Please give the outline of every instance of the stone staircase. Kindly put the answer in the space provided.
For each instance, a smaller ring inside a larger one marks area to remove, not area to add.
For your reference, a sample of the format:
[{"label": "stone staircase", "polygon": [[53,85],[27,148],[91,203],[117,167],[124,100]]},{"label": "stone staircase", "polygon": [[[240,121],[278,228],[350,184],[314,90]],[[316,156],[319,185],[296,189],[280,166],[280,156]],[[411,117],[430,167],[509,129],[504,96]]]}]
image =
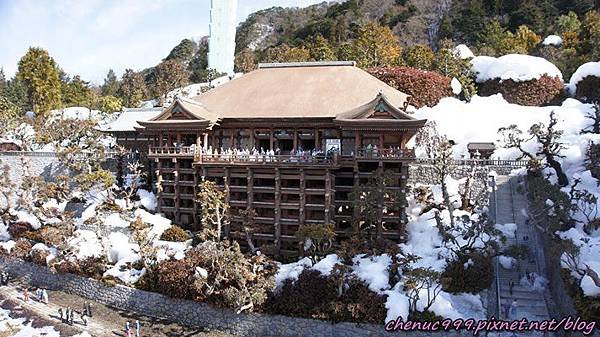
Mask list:
[{"label": "stone staircase", "polygon": [[[527,207],[528,203],[525,194],[518,190],[520,177],[498,176],[496,180],[496,197],[495,222],[500,224],[513,223],[517,225],[515,238],[508,238],[502,247],[507,247],[514,244],[526,245],[532,253],[529,258],[518,260],[514,268],[506,269],[499,264],[497,278],[501,308],[505,305],[510,305],[515,299],[517,303],[517,314],[509,314],[507,318],[502,308],[500,318],[504,320],[509,320],[525,318],[538,321],[550,319],[546,298],[545,290],[534,290],[530,286],[520,284],[521,279],[529,273],[536,273],[544,277],[543,270],[539,263],[539,250],[534,229],[528,223]],[[505,336],[545,336],[540,332],[531,332],[529,333],[506,333]],[[511,290],[511,280],[513,285]]]}]

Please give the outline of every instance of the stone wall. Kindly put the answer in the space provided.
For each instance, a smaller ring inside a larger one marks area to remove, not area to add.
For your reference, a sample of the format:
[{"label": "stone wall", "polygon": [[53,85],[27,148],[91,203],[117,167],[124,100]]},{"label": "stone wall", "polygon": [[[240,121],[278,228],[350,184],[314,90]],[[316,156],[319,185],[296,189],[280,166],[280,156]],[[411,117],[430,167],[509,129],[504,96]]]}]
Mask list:
[{"label": "stone wall", "polygon": [[0,152],[0,160],[2,166],[7,165],[9,166],[11,179],[15,184],[20,185],[22,178],[25,173],[23,167],[23,161],[27,161],[32,175],[36,176],[38,175],[43,177],[48,180],[58,175],[66,174],[68,171],[59,161],[54,153],[42,152]]},{"label": "stone wall", "polygon": [[0,269],[8,272],[12,278],[17,278],[37,287],[42,287],[52,290],[58,290],[84,297],[115,308],[148,316],[167,320],[193,327],[203,327],[226,332],[240,336],[282,337],[303,336],[341,336],[346,337],[383,336],[438,336],[442,337],[456,336],[456,332],[424,333],[408,333],[403,332],[391,333],[385,332],[382,325],[359,324],[353,323],[332,323],[318,320],[295,318],[275,315],[253,314],[237,314],[230,310],[216,308],[206,304],[192,301],[175,299],[159,294],[135,289],[119,285],[111,287],[95,280],[69,274],[52,274],[48,268],[7,257],[0,257]]}]

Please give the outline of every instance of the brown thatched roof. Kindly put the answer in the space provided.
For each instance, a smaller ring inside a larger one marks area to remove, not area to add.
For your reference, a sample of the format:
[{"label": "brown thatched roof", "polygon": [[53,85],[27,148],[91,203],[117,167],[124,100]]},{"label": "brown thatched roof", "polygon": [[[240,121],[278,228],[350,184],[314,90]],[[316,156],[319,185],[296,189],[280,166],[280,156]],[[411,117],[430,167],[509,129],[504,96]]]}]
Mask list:
[{"label": "brown thatched roof", "polygon": [[351,62],[306,62],[302,63],[272,64],[261,64],[258,69],[209,91],[192,99],[198,102],[208,111],[222,118],[302,118],[335,117],[372,101],[379,93],[383,93],[391,105],[402,110],[408,96],[374,77],[356,66]]}]

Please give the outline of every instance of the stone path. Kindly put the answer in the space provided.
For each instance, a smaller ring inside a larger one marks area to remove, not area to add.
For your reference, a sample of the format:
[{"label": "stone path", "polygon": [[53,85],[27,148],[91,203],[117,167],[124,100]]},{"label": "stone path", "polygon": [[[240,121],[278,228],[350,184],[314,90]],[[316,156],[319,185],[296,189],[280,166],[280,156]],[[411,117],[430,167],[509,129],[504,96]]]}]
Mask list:
[{"label": "stone path", "polygon": [[[23,300],[23,294],[24,284],[14,283],[7,287],[0,287],[0,298],[3,302],[0,307],[8,309],[20,317],[26,317],[35,321],[41,326],[51,325],[61,332],[61,336],[69,336],[86,331],[92,336],[125,336],[124,327],[126,321],[131,323],[138,319],[143,327],[141,336],[200,337],[234,337],[217,331],[205,331],[201,329],[194,329],[180,326],[176,324],[153,318],[135,315],[131,313],[127,313],[92,302],[92,318],[88,318],[88,323],[85,327],[78,314],[81,310],[84,299],[77,296],[58,291],[48,291],[50,303],[46,305],[35,300],[35,289],[30,287],[30,300],[26,304]],[[69,325],[60,321],[58,313],[59,308],[64,308],[68,306],[74,308],[77,313],[74,317],[74,325]]]},{"label": "stone path", "polygon": [[[508,238],[504,248],[514,244],[526,245],[532,253],[528,259],[517,260],[517,265],[511,269],[506,269],[499,265],[498,277],[500,290],[500,304],[509,305],[515,300],[517,301],[517,313],[508,317],[502,312],[500,316],[503,319],[520,319],[524,317],[530,320],[545,320],[550,319],[544,291],[536,291],[527,286],[520,285],[520,280],[529,272],[545,276],[539,264],[539,249],[534,230],[528,223],[528,203],[523,187],[519,187],[521,177],[497,176],[496,181],[496,208],[496,223],[502,224],[513,223],[517,225],[516,238]],[[543,336],[543,333],[530,333],[528,334],[516,334],[520,336]],[[511,288],[511,281],[514,285]]]}]

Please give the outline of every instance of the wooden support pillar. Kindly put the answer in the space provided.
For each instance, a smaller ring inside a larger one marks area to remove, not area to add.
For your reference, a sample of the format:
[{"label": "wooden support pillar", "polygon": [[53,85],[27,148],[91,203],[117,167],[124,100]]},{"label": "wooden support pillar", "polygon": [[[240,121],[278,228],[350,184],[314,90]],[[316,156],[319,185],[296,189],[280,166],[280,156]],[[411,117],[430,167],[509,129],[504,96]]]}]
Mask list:
[{"label": "wooden support pillar", "polygon": [[247,167],[247,190],[246,188],[247,196],[247,208],[253,208],[253,172],[251,167]]},{"label": "wooden support pillar", "polygon": [[180,182],[179,175],[179,171],[180,165],[179,161],[175,158],[173,158],[174,163],[175,161],[174,180],[175,198],[174,202],[175,210],[175,222],[180,225],[181,223],[180,203],[181,199],[180,200],[181,187],[179,183]]},{"label": "wooden support pillar", "polygon": [[250,150],[256,148],[255,132],[254,128],[251,128],[248,130],[250,135],[249,136],[249,140],[250,146],[249,144]]},{"label": "wooden support pillar", "polygon": [[178,145],[181,145],[182,143],[182,137],[181,133],[177,133],[176,138]]},{"label": "wooden support pillar", "polygon": [[206,131],[206,133],[203,133],[203,146],[204,150],[208,150],[209,144],[209,135]]},{"label": "wooden support pillar", "polygon": [[357,156],[361,147],[361,136],[359,131],[357,130],[355,130],[355,138],[354,151],[354,155]]},{"label": "wooden support pillar", "polygon": [[193,222],[193,229],[196,230],[200,230],[199,211],[200,211],[199,206],[200,206],[198,202],[196,202],[196,199],[198,195],[199,191],[198,187],[200,182],[199,179],[199,174],[198,169],[197,167],[194,171],[194,185],[193,187],[194,199],[193,209],[194,207]]},{"label": "wooden support pillar", "polygon": [[315,128],[315,136],[314,134],[315,140],[315,148],[318,149],[322,149],[320,142],[319,131],[319,129],[317,128]]},{"label": "wooden support pillar", "polygon": [[293,147],[293,151],[297,151],[298,149],[298,133],[297,129],[294,129]]},{"label": "wooden support pillar", "polygon": [[234,136],[236,132],[236,129],[232,129],[231,131],[230,138],[230,148],[232,148],[232,149],[236,147],[235,144],[235,138]]},{"label": "wooden support pillar", "polygon": [[281,207],[280,209],[281,201],[281,181],[279,168],[275,168],[275,182],[274,203],[275,201],[274,210],[274,240],[275,238],[274,247],[274,251],[275,255],[280,255],[281,243],[281,226],[280,222],[281,218]]},{"label": "wooden support pillar", "polygon": [[325,201],[324,220],[325,224],[327,224],[331,223],[332,217],[331,211],[332,205],[332,184],[331,173],[329,169],[327,169],[325,175]]},{"label": "wooden support pillar", "polygon": [[[224,178],[225,199],[226,204],[229,204],[231,195],[230,192],[230,167],[225,167],[224,171],[224,175],[223,180]],[[227,238],[230,234],[230,229],[229,225],[223,227],[223,237]]]},{"label": "wooden support pillar", "polygon": [[384,134],[382,133],[380,133],[379,138],[379,149],[383,149],[384,147]]},{"label": "wooden support pillar", "polygon": [[[354,229],[356,234],[360,232],[360,225],[358,221],[356,220],[358,219],[360,214],[359,213],[360,211],[358,207],[356,207],[353,203],[353,223]],[[356,162],[354,163],[353,182],[354,190],[358,190],[357,189],[360,184],[360,177],[358,165]]]},{"label": "wooden support pillar", "polygon": [[163,145],[163,133],[162,130],[159,134],[159,147],[163,147],[164,143]]},{"label": "wooden support pillar", "polygon": [[299,225],[301,226],[305,224],[306,214],[306,196],[305,191],[306,185],[305,172],[303,168],[301,168],[300,171],[300,176],[299,197],[300,201],[299,214]]},{"label": "wooden support pillar", "polygon": [[274,132],[272,128],[270,130],[270,150],[274,150],[274,136],[273,132]]}]

